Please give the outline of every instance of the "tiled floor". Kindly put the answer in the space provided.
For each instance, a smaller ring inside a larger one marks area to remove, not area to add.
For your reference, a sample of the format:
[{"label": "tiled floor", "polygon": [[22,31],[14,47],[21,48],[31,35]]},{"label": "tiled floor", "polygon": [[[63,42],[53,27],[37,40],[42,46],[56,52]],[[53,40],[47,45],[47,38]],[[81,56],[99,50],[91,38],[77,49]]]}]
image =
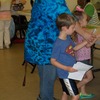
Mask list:
[{"label": "tiled floor", "polygon": [[[9,49],[0,50],[0,100],[35,100],[39,93],[39,80],[37,67],[32,75],[31,72],[32,66],[28,65],[27,72],[26,82],[26,86],[22,86],[22,84],[24,76],[24,67],[22,65],[24,54],[24,47],[23,43],[18,43],[20,44],[13,44],[11,48]],[[95,98],[91,99],[83,99],[86,100],[100,100],[100,72],[96,72],[94,73],[95,77],[93,81],[87,85],[87,91],[95,94],[96,95]],[[60,100],[62,93],[61,87],[59,82],[58,79],[57,79],[55,83],[55,90],[54,88],[55,93],[55,97],[59,99]],[[95,57],[94,58],[94,64],[95,68],[99,68],[100,66],[100,52],[96,50],[94,53]]]}]

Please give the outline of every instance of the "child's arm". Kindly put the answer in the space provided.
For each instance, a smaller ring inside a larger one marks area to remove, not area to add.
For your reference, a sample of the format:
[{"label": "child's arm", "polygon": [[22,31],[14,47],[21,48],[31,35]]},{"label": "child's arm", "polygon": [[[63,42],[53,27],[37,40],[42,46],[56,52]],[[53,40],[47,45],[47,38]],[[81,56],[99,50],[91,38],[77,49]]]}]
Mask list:
[{"label": "child's arm", "polygon": [[84,31],[81,27],[77,21],[75,27],[76,32],[80,34],[83,38],[89,42],[93,41],[95,37],[95,35],[94,34],[90,34],[90,32]]},{"label": "child's arm", "polygon": [[97,35],[95,39],[93,41],[89,42],[88,43],[85,39],[82,43],[77,44],[73,49],[76,51],[80,49],[85,46],[88,48],[92,46],[98,39],[99,37],[100,39],[100,34],[99,36]]},{"label": "child's arm", "polygon": [[66,66],[58,62],[56,59],[52,58],[51,59],[51,64],[59,68],[60,68],[69,72],[76,72],[77,70],[69,66]]},{"label": "child's arm", "polygon": [[97,38],[99,39],[100,38],[100,34],[97,34]]},{"label": "child's arm", "polygon": [[92,46],[97,40],[99,38],[95,38],[94,41],[87,43],[86,48],[87,46],[87,48]]},{"label": "child's arm", "polygon": [[76,45],[73,49],[76,51],[87,45],[88,42],[85,40],[84,41]]},{"label": "child's arm", "polygon": [[86,46],[86,47],[90,47],[100,38],[100,34],[95,34],[96,30],[95,28],[92,33],[93,35],[94,33],[96,37],[95,38],[92,42],[88,42]]}]

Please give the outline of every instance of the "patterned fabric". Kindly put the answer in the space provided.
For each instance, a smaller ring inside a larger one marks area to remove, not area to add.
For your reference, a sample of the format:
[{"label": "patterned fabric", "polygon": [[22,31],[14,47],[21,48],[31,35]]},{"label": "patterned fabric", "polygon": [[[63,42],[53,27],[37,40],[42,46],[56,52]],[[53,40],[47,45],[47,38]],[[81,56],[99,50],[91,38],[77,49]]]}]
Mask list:
[{"label": "patterned fabric", "polygon": [[89,9],[89,6],[93,6],[94,8],[94,13],[91,19],[88,24],[93,25],[100,25],[100,22],[97,11],[93,4],[89,2],[90,3],[86,4],[85,8],[87,5]]},{"label": "patterned fabric", "polygon": [[59,32],[58,32],[55,21],[56,21],[56,17],[60,14],[65,12],[71,14],[66,4],[65,0],[35,0],[32,10],[32,14],[28,27],[26,34],[25,44],[24,53],[25,57],[24,55],[25,60],[31,63],[40,64],[38,65],[50,64],[50,60],[53,44],[56,39],[56,36],[57,38]]},{"label": "patterned fabric", "polygon": [[94,14],[92,18],[89,22],[88,24],[93,25],[99,25],[100,27],[100,22],[97,11],[96,12],[96,8]]},{"label": "patterned fabric", "polygon": [[[86,4],[85,9],[87,5],[88,6],[87,10],[88,11],[84,10],[87,15],[91,15],[92,16],[92,17],[88,23],[88,25],[100,25],[100,22],[98,14],[96,9],[93,4],[89,2],[90,3]],[[73,11],[73,13],[76,9],[77,5],[78,6],[77,4]],[[91,7],[91,6],[95,9],[90,9],[89,6]],[[90,12],[91,10],[91,14]],[[89,9],[88,10],[88,8],[89,8]],[[95,11],[92,11],[93,10]],[[93,13],[93,12],[94,12],[95,13]],[[92,15],[93,14],[93,17]]]},{"label": "patterned fabric", "polygon": [[85,5],[87,6],[84,7],[84,12],[90,17],[92,17],[94,13],[95,9],[96,8],[92,5],[94,4],[89,3]]},{"label": "patterned fabric", "polygon": [[[87,60],[91,58],[91,48],[84,47],[79,50],[75,52],[77,53],[75,53],[77,61]],[[78,43],[80,43],[84,40],[82,36],[78,34]]]}]

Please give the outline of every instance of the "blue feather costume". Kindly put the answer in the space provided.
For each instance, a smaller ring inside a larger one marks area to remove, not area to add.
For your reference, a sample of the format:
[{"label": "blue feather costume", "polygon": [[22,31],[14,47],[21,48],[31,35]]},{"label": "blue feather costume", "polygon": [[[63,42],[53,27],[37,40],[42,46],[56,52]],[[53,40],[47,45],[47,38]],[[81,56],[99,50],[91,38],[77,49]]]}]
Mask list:
[{"label": "blue feather costume", "polygon": [[29,62],[33,64],[43,65],[48,64],[50,64],[50,60],[53,44],[57,37],[59,33],[59,32],[56,26],[56,22],[55,22],[58,15],[62,13],[63,13],[67,12],[65,13],[71,14],[66,4],[65,0],[35,0],[32,10],[31,18],[30,20],[26,34],[24,49],[24,57],[25,61]]}]

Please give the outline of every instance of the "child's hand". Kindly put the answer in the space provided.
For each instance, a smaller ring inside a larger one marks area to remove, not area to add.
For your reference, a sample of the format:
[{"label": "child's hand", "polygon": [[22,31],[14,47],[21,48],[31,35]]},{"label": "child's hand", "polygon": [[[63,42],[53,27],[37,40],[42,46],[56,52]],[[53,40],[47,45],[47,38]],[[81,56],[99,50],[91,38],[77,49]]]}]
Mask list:
[{"label": "child's hand", "polygon": [[67,67],[67,71],[70,72],[74,72],[79,71],[77,70],[72,67]]},{"label": "child's hand", "polygon": [[97,38],[100,38],[100,34],[97,34]]},{"label": "child's hand", "polygon": [[97,35],[94,40],[92,42],[88,42],[86,46],[87,48],[92,46],[97,40],[97,38],[98,40]]}]

